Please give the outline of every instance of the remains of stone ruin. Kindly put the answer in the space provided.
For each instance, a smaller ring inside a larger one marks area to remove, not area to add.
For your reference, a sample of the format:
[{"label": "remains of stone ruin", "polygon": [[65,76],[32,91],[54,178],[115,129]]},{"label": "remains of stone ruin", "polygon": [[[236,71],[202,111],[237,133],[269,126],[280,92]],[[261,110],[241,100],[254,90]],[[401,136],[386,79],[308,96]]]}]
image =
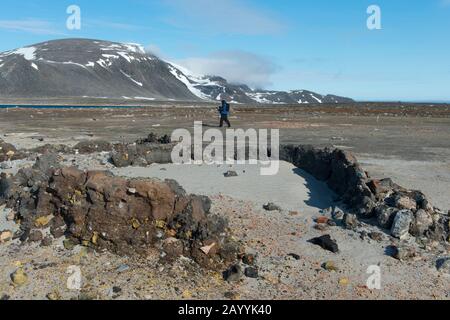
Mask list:
[{"label": "remains of stone ruin", "polygon": [[[11,145],[0,141],[0,161],[24,158],[34,153],[42,153],[32,168],[21,169],[14,177],[2,172],[0,180],[0,205],[5,204],[16,211],[16,219],[21,221],[21,240],[44,241],[42,231],[47,228],[55,239],[66,235],[73,243],[91,246],[99,250],[105,249],[119,254],[144,253],[150,250],[159,249],[164,259],[171,260],[181,255],[190,256],[201,265],[210,268],[223,267],[236,259],[242,250],[241,245],[233,241],[224,219],[210,213],[210,201],[208,197],[187,194],[174,180],[161,181],[150,179],[127,179],[114,176],[107,172],[90,171],[84,172],[72,167],[62,167],[55,152],[86,153],[105,151],[111,152],[111,161],[115,166],[144,165],[152,163],[169,163],[172,145],[167,138],[151,135],[146,139],[130,144],[113,144],[99,141],[82,142],[73,148],[61,146],[46,146],[33,150],[18,151]],[[426,196],[421,192],[403,188],[389,179],[378,180],[370,178],[350,152],[332,148],[317,148],[310,146],[282,145],[280,149],[280,159],[291,163],[327,184],[355,216],[361,220],[374,221],[380,228],[389,230],[392,236],[402,238],[409,233],[422,241],[448,242],[450,217],[431,205]],[[355,220],[347,214],[347,220]]]}]

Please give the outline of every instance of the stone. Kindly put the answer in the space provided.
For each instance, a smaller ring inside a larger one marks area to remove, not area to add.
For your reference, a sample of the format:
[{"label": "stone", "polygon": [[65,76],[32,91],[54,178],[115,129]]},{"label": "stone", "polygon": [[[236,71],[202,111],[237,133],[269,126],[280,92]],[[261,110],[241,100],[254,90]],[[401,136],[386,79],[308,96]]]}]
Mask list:
[{"label": "stone", "polygon": [[394,237],[401,239],[408,235],[413,215],[411,211],[409,210],[402,210],[398,212],[397,211],[391,230],[391,235]]},{"label": "stone", "polygon": [[244,272],[245,276],[249,278],[258,278],[258,270],[254,267],[247,267]]},{"label": "stone", "polygon": [[344,213],[340,210],[336,210],[332,215],[333,219],[338,220],[339,220],[343,219],[344,215]]},{"label": "stone", "polygon": [[224,173],[224,177],[228,178],[229,177],[236,177],[238,176],[237,172],[233,171],[226,171],[228,172]]},{"label": "stone", "polygon": [[254,254],[244,254],[242,258],[243,263],[247,265],[254,265],[256,258]]},{"label": "stone", "polygon": [[433,219],[431,214],[422,209],[419,209],[415,214],[415,218],[412,223],[410,230],[410,233],[415,236],[420,236],[424,235],[427,230],[433,225]]},{"label": "stone", "polygon": [[318,224],[327,224],[330,219],[328,217],[322,216],[317,218],[316,217],[315,222]]},{"label": "stone", "polygon": [[41,242],[41,246],[45,246],[43,247],[49,246],[51,245],[53,241],[51,237],[48,236],[44,238]]},{"label": "stone", "polygon": [[334,221],[330,219],[330,220],[327,221],[327,225],[331,227],[333,227],[337,226],[337,223]]},{"label": "stone", "polygon": [[21,286],[27,283],[28,279],[28,277],[27,275],[22,268],[20,268],[10,275],[12,282],[14,285],[15,286]]},{"label": "stone", "polygon": [[444,258],[439,258],[436,262],[436,267],[438,271],[445,273],[450,275],[450,257],[442,257]]},{"label": "stone", "polygon": [[384,239],[384,237],[382,233],[378,232],[370,232],[369,235],[369,237],[373,240],[380,242]]},{"label": "stone", "polygon": [[117,272],[121,273],[126,271],[130,269],[130,267],[129,266],[125,264],[121,264],[116,270]]},{"label": "stone", "polygon": [[65,239],[63,242],[63,245],[65,249],[71,251],[69,250],[73,250],[76,245],[73,240],[69,239]]},{"label": "stone", "polygon": [[343,223],[346,228],[351,230],[354,229],[358,226],[358,220],[356,216],[357,215],[346,213],[343,218]]},{"label": "stone", "polygon": [[46,227],[50,222],[53,218],[53,215],[50,214],[50,215],[43,216],[38,218],[34,221],[34,225],[38,228]]},{"label": "stone", "polygon": [[55,292],[48,293],[46,296],[48,300],[53,301],[61,300],[61,297],[58,291],[53,291]]},{"label": "stone", "polygon": [[242,270],[240,266],[238,265],[233,265],[223,272],[223,278],[225,281],[232,282],[239,281],[242,277]]},{"label": "stone", "polygon": [[334,261],[328,261],[326,262],[321,266],[326,270],[329,271],[338,271],[339,269],[336,265]]},{"label": "stone", "polygon": [[323,236],[311,239],[311,240],[308,241],[311,242],[311,243],[319,246],[326,250],[336,253],[339,251],[336,241],[331,239],[330,235],[323,235]]},{"label": "stone", "polygon": [[398,209],[384,205],[380,205],[374,209],[378,224],[381,228],[390,229],[391,229],[395,216],[398,211]]},{"label": "stone", "polygon": [[328,224],[316,224],[315,226],[314,224],[314,229],[324,232],[328,231],[330,229]]},{"label": "stone", "polygon": [[298,254],[292,253],[290,253],[286,256],[291,257],[296,260],[300,260],[300,256]]},{"label": "stone", "polygon": [[268,203],[264,205],[263,204],[263,209],[267,211],[281,211],[281,208],[277,205],[273,203],[270,202]]},{"label": "stone", "polygon": [[349,279],[347,278],[340,278],[339,281],[339,285],[346,286],[350,283]]},{"label": "stone", "polygon": [[400,195],[396,195],[394,199],[395,203],[395,205],[398,209],[405,210],[403,209],[410,210],[416,210],[417,206],[417,204],[415,200],[409,197]]},{"label": "stone", "polygon": [[42,240],[43,239],[43,235],[41,231],[37,230],[32,230],[29,235],[28,240],[31,242],[38,242]]},{"label": "stone", "polygon": [[413,247],[407,246],[390,246],[389,250],[390,249],[392,253],[392,256],[397,259],[403,261],[405,261],[413,259],[417,255],[416,251]]},{"label": "stone", "polygon": [[4,230],[0,232],[0,243],[4,243],[8,241],[11,241],[13,237],[13,232],[9,230]]},{"label": "stone", "polygon": [[205,246],[201,247],[200,250],[207,255],[208,255],[211,250],[215,245],[216,247],[216,243],[214,241],[212,244]]}]

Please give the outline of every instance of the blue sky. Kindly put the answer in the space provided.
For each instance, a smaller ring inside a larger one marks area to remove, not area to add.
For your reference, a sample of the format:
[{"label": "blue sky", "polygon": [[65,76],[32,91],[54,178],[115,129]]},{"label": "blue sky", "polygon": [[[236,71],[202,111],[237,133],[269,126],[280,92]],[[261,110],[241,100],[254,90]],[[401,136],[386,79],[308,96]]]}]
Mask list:
[{"label": "blue sky", "polygon": [[[0,14],[0,52],[51,39],[77,37],[141,43],[150,51],[199,72],[222,75],[233,81],[248,83],[254,87],[282,90],[307,89],[322,93],[330,93],[348,96],[363,100],[450,101],[450,0],[347,0],[343,1],[327,0],[158,0],[130,0],[124,1],[88,0],[16,0],[2,3]],[[382,30],[371,30],[366,28],[367,6],[377,4],[382,12]],[[67,7],[74,4],[81,8],[82,29],[71,31],[66,29]]]}]

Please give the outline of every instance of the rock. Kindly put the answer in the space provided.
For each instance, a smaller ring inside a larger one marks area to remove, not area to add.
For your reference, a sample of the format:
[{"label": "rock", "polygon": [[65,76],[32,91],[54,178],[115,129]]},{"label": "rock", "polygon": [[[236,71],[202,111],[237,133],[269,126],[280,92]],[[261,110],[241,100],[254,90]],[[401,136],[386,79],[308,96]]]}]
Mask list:
[{"label": "rock", "polygon": [[384,239],[384,237],[382,233],[378,232],[370,232],[369,235],[369,237],[373,240],[380,242]]},{"label": "rock", "polygon": [[329,224],[316,224],[315,226],[314,224],[314,229],[324,232],[328,231],[330,229],[328,225]]},{"label": "rock", "polygon": [[398,211],[398,209],[384,205],[380,205],[374,209],[375,214],[377,218],[378,225],[382,228],[389,229],[391,229],[395,216]]},{"label": "rock", "polygon": [[281,211],[282,209],[278,206],[273,203],[269,202],[271,203],[266,203],[268,204],[263,205],[263,209],[265,209],[267,211]]},{"label": "rock", "polygon": [[227,299],[234,300],[239,300],[240,296],[238,293],[230,291],[228,291],[224,293],[224,297]]},{"label": "rock", "polygon": [[358,226],[358,220],[356,216],[357,215],[346,213],[343,218],[343,223],[346,228],[351,230],[354,229]]},{"label": "rock", "polygon": [[112,146],[109,142],[101,140],[95,140],[91,141],[82,141],[77,144],[72,148],[75,150],[79,150],[77,151],[81,154],[88,154],[96,152],[107,152],[112,150]]},{"label": "rock", "polygon": [[297,254],[293,253],[289,253],[287,256],[291,257],[296,260],[300,260],[300,256]]},{"label": "rock", "polygon": [[375,179],[371,180],[367,183],[367,185],[374,195],[379,199],[383,198],[383,195],[398,187],[395,183],[393,183],[392,179],[388,178],[386,179],[379,180]]},{"label": "rock", "polygon": [[415,200],[409,197],[398,194],[394,197],[395,205],[398,209],[405,210],[403,209],[415,211],[417,207],[417,204]]},{"label": "rock", "polygon": [[325,270],[330,271],[337,271],[339,270],[334,261],[329,261],[325,262],[322,266]]},{"label": "rock", "polygon": [[392,251],[392,256],[397,259],[402,261],[406,261],[416,257],[416,251],[413,247],[405,246],[391,246],[388,248]]},{"label": "rock", "polygon": [[32,242],[38,242],[42,240],[43,239],[43,235],[41,231],[37,230],[32,230],[29,235],[28,238],[29,241]]},{"label": "rock", "polygon": [[73,250],[76,245],[73,240],[69,239],[65,239],[63,242],[63,245],[65,249],[71,251],[69,250]]},{"label": "rock", "polygon": [[346,286],[350,283],[349,279],[347,278],[340,278],[339,281],[339,285]]},{"label": "rock", "polygon": [[242,271],[240,266],[238,265],[233,265],[225,271],[223,273],[223,279],[229,282],[233,282],[238,281],[241,279],[242,275]]},{"label": "rock", "polygon": [[8,162],[4,162],[0,163],[0,169],[6,170],[8,169],[12,169],[13,166],[11,162],[7,161]]},{"label": "rock", "polygon": [[226,171],[228,172],[224,173],[224,177],[228,178],[229,177],[236,177],[239,175],[234,171]]},{"label": "rock", "polygon": [[397,211],[391,230],[391,235],[395,237],[400,239],[405,237],[409,232],[410,227],[412,220],[413,215],[411,211],[409,210],[402,210],[398,212]]},{"label": "rock", "polygon": [[337,223],[334,221],[330,219],[327,221],[327,225],[331,227],[333,227],[337,226]]},{"label": "rock", "polygon": [[326,224],[328,223],[330,219],[328,217],[322,216],[317,218],[316,217],[315,222],[318,224]]},{"label": "rock", "polygon": [[53,301],[61,300],[61,297],[58,291],[53,291],[55,292],[48,293],[46,297],[47,297],[48,300]]},{"label": "rock", "polygon": [[415,236],[420,236],[424,235],[427,230],[433,225],[433,219],[431,214],[422,209],[419,209],[415,214],[415,218],[411,224],[410,233]]},{"label": "rock", "polygon": [[130,267],[129,266],[125,264],[121,264],[116,270],[117,272],[121,273],[126,271],[130,269]]},{"label": "rock", "polygon": [[20,268],[10,275],[12,281],[15,287],[16,286],[21,286],[27,283],[28,279],[28,277],[22,268]]},{"label": "rock", "polygon": [[53,241],[51,237],[48,236],[44,238],[41,242],[41,246],[45,246],[43,247],[49,246],[51,245]]},{"label": "rock", "polygon": [[254,265],[256,259],[254,254],[244,254],[244,256],[242,258],[243,263],[247,265]]},{"label": "rock", "polygon": [[311,239],[312,240],[308,240],[313,244],[321,246],[323,249],[336,253],[339,251],[336,241],[331,239],[330,235],[323,235],[323,236]]},{"label": "rock", "polygon": [[9,230],[4,230],[0,232],[0,243],[4,243],[8,241],[11,241],[13,237],[13,232]]},{"label": "rock", "polygon": [[338,220],[339,220],[343,219],[344,215],[344,213],[340,210],[336,210],[332,215],[333,219]]},{"label": "rock", "polygon": [[214,242],[210,245],[204,246],[199,249],[206,254],[207,256],[211,250],[215,245],[216,247],[216,243]]},{"label": "rock", "polygon": [[15,213],[12,211],[11,211],[7,214],[6,219],[8,221],[14,221],[15,219]]},{"label": "rock", "polygon": [[436,262],[436,267],[438,271],[445,273],[450,275],[450,257],[446,257],[442,258],[439,258]]},{"label": "rock", "polygon": [[252,267],[247,267],[244,272],[245,276],[251,278],[258,278],[258,270],[256,268]]}]

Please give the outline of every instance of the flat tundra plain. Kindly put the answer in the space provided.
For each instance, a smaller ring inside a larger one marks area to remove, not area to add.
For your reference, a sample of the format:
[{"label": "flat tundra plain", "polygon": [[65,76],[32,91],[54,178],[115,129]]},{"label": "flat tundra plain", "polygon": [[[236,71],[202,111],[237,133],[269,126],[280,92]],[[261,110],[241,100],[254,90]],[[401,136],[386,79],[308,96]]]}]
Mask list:
[{"label": "flat tundra plain", "polygon": [[[314,218],[328,214],[333,205],[333,196],[324,185],[283,162],[278,176],[262,178],[252,166],[195,166],[187,168],[170,165],[153,165],[147,168],[113,168],[103,160],[106,155],[96,154],[87,156],[71,155],[67,160],[84,169],[112,170],[114,174],[130,177],[174,178],[189,192],[209,195],[213,202],[212,211],[228,217],[235,237],[244,243],[248,251],[257,256],[258,278],[244,277],[238,282],[224,282],[220,272],[201,270],[188,261],[180,260],[171,265],[161,265],[156,257],[119,257],[109,253],[99,253],[79,248],[69,251],[57,242],[48,247],[14,241],[8,244],[0,244],[0,295],[11,299],[82,298],[111,299],[450,299],[450,276],[436,269],[436,258],[448,256],[450,252],[429,252],[412,261],[398,261],[385,253],[392,240],[387,233],[377,242],[340,226],[329,227],[326,231],[339,243],[339,254],[328,252],[308,242],[311,238],[322,235],[325,231],[314,228]],[[309,144],[320,147],[332,146],[353,152],[366,171],[374,178],[389,177],[402,186],[423,191],[435,205],[445,212],[450,209],[450,105],[360,103],[350,105],[264,106],[260,107],[233,105],[230,118],[233,128],[280,129],[280,143]],[[48,144],[65,144],[71,146],[82,140],[106,140],[110,142],[131,142],[147,136],[151,132],[170,135],[174,129],[183,128],[193,130],[194,121],[203,121],[204,129],[217,128],[219,120],[215,104],[173,103],[150,104],[143,107],[88,109],[30,109],[16,108],[0,109],[0,138],[19,149]],[[82,290],[75,291],[66,288],[67,268],[71,265],[80,265],[83,276]],[[381,289],[367,289],[368,267],[378,265],[381,270]],[[14,288],[9,277],[19,265],[24,267],[28,276],[28,285]],[[281,207],[280,211],[265,211],[261,206],[272,201]],[[238,172],[238,177],[224,178],[223,173],[230,169]],[[332,262],[337,268],[322,268],[325,262]],[[364,226],[366,234],[377,229],[373,226]],[[6,225],[0,216],[0,232]]]}]

